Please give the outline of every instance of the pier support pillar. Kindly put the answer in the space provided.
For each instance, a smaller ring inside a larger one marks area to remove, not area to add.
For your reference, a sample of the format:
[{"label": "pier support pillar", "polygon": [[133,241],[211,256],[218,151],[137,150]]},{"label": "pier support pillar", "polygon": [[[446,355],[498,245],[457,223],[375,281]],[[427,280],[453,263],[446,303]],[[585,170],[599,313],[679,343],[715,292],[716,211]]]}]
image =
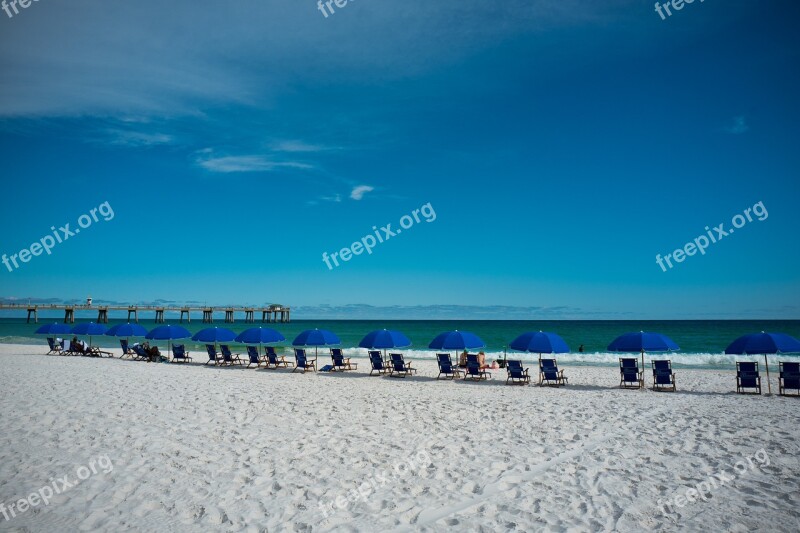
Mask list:
[{"label": "pier support pillar", "polygon": [[213,323],[213,308],[205,308],[203,311],[203,323]]},{"label": "pier support pillar", "polygon": [[37,309],[36,307],[32,307],[27,309],[27,323],[30,323],[31,317],[32,315],[34,318],[34,322],[38,324],[38,314]]},{"label": "pier support pillar", "polygon": [[182,324],[183,320],[184,314],[186,315],[187,323],[191,323],[190,315],[189,310],[188,308],[182,308],[180,312],[180,321]]},{"label": "pier support pillar", "polygon": [[155,318],[155,322],[158,323],[164,323],[164,308],[156,308],[155,312],[156,312]]},{"label": "pier support pillar", "polygon": [[74,323],[74,308],[72,307],[67,307],[66,306],[65,311],[64,323]]},{"label": "pier support pillar", "polygon": [[134,318],[134,322],[138,324],[138,308],[133,307],[129,307],[128,310],[128,314],[127,321],[130,322],[131,320],[131,316],[135,317]]},{"label": "pier support pillar", "polygon": [[108,308],[106,307],[104,308],[99,308],[98,311],[97,324],[103,323],[108,323]]},{"label": "pier support pillar", "polygon": [[234,310],[229,308],[225,310],[225,322],[228,323],[234,323]]},{"label": "pier support pillar", "polygon": [[248,323],[253,323],[254,321],[254,310],[252,309],[245,309],[245,322]]}]

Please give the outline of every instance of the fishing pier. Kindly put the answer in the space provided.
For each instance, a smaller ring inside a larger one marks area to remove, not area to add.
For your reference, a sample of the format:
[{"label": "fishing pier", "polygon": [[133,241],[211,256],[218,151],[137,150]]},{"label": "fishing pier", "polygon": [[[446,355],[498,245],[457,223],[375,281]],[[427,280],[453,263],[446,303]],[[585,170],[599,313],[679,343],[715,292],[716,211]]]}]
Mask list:
[{"label": "fishing pier", "polygon": [[202,323],[214,323],[214,313],[224,313],[224,323],[234,323],[238,313],[245,323],[254,323],[257,315],[261,314],[261,323],[290,323],[290,308],[276,304],[265,307],[199,306],[163,306],[141,305],[96,305],[86,304],[0,304],[0,310],[13,310],[26,311],[28,324],[32,321],[38,324],[38,311],[64,311],[64,323],[75,323],[75,311],[97,311],[96,323],[108,323],[108,311],[116,311],[127,312],[127,322],[139,322],[139,313],[154,313],[155,323],[165,323],[165,312],[179,313],[179,319],[181,323],[185,320],[190,324],[192,315],[202,315]]}]

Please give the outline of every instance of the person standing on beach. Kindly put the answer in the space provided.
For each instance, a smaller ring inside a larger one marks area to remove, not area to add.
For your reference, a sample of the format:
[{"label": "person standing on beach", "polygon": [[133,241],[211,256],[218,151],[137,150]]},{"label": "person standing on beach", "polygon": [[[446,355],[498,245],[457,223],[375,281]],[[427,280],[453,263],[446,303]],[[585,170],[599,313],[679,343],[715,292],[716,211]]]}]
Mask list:
[{"label": "person standing on beach", "polygon": [[584,346],[585,345],[581,344],[578,349],[579,353],[583,353],[584,351]]}]

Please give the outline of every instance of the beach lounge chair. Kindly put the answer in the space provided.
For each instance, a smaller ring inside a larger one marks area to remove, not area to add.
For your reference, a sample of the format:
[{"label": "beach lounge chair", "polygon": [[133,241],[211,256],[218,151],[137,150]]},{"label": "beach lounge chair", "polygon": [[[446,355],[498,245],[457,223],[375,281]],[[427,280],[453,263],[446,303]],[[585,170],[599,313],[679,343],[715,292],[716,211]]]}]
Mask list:
[{"label": "beach lounge chair", "polygon": [[232,365],[236,364],[240,365],[244,365],[244,361],[238,356],[241,354],[233,354],[227,345],[222,345],[221,343],[220,347],[223,357],[223,365]]},{"label": "beach lounge chair", "polygon": [[68,350],[64,351],[64,355],[71,355],[75,356],[80,355],[89,355],[88,347],[87,349],[80,341],[76,342],[71,341]]},{"label": "beach lounge chair", "polygon": [[671,360],[652,360],[653,377],[654,381],[653,388],[654,391],[676,391],[676,379],[671,367]]},{"label": "beach lounge chair", "polygon": [[192,359],[189,355],[189,352],[185,351],[185,345],[181,344],[172,346],[173,358],[171,362],[176,363],[184,363],[188,361],[192,361]]},{"label": "beach lounge chair", "polygon": [[402,358],[398,358],[392,357],[389,376],[392,377],[405,377],[412,372]]},{"label": "beach lounge chair", "polygon": [[472,360],[468,359],[467,362],[466,372],[463,380],[471,379],[469,380],[486,380],[491,377],[491,373],[481,368],[481,367],[477,360]]},{"label": "beach lounge chair", "polygon": [[539,385],[557,386],[568,385],[568,379],[563,374],[565,370],[558,370],[556,359],[540,359],[540,376]]},{"label": "beach lounge chair", "polygon": [[128,357],[132,359],[136,359],[137,355],[131,348],[127,339],[121,338],[120,340],[120,344],[122,351],[121,359]]},{"label": "beach lounge chair", "polygon": [[[737,372],[736,380],[737,384],[737,393],[742,394],[761,394],[761,382],[758,362],[736,362]],[[756,389],[756,392],[748,392],[744,389]]]},{"label": "beach lounge chair", "polygon": [[285,358],[285,356],[279,356],[276,352],[274,347],[269,346],[265,347],[267,359],[268,361],[267,368],[273,367],[277,369],[279,367],[283,367],[288,368],[289,362]]},{"label": "beach lounge chair", "polygon": [[[402,377],[408,374],[414,374],[418,371],[410,365],[412,363],[405,363],[403,354],[395,353],[390,354],[391,364],[391,370],[390,375],[392,375],[396,372],[400,372],[404,375]],[[404,369],[401,371],[400,369]]]},{"label": "beach lounge chair", "polygon": [[376,371],[380,375],[391,373],[391,368],[386,365],[379,351],[368,351],[371,366],[371,370],[369,375],[373,375]]},{"label": "beach lounge chair", "polygon": [[357,363],[351,363],[350,358],[345,358],[341,349],[337,348],[331,348],[330,350],[333,363],[333,370],[339,370],[344,371],[357,369]]},{"label": "beach lounge chair", "polygon": [[639,389],[644,386],[643,379],[643,371],[638,368],[638,358],[620,358],[620,388],[633,389]]},{"label": "beach lounge chair", "polygon": [[269,367],[269,362],[266,355],[261,355],[259,351],[257,346],[247,346],[248,361],[247,368],[250,368],[252,365],[256,365],[256,367],[260,367],[262,363]]},{"label": "beach lounge chair", "polygon": [[295,367],[292,371],[293,373],[299,369],[302,369],[303,373],[304,373],[310,370],[317,371],[316,364],[316,358],[312,359],[307,358],[306,349],[294,348],[296,361]]},{"label": "beach lounge chair", "polygon": [[48,337],[47,340],[49,346],[49,350],[46,355],[53,354],[63,354],[64,346],[64,340],[61,340],[61,342],[58,342],[53,338]]},{"label": "beach lounge chair", "polygon": [[209,360],[205,364],[207,365],[213,362],[214,365],[224,364],[224,357],[216,351],[215,345],[211,344],[206,344],[207,354],[208,352]]},{"label": "beach lounge chair", "polygon": [[133,345],[132,349],[135,355],[134,360],[145,360],[149,361],[150,358],[149,355],[142,345]]},{"label": "beach lounge chair", "polygon": [[437,353],[437,360],[439,368],[439,374],[436,379],[454,379],[461,376],[462,371],[453,365],[450,355],[447,353]]},{"label": "beach lounge chair", "polygon": [[530,383],[529,369],[523,368],[521,360],[506,360],[506,368],[508,375],[506,384],[515,384],[526,385]]},{"label": "beach lounge chair", "polygon": [[109,357],[113,357],[113,353],[106,351],[101,350],[98,346],[89,346],[86,350],[86,355],[94,357],[101,357],[105,355]]},{"label": "beach lounge chair", "polygon": [[[800,396],[800,363],[792,362],[779,362],[779,395],[786,396]],[[797,394],[786,394],[787,389],[795,391]]]}]

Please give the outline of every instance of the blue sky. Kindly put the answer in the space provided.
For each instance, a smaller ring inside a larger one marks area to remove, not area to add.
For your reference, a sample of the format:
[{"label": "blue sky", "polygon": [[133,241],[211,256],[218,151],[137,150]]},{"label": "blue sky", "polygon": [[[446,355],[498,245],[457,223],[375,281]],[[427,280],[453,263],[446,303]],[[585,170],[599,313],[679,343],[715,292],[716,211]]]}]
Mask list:
[{"label": "blue sky", "polygon": [[[800,9],[793,1],[698,1],[662,21],[649,1],[354,1],[325,19],[312,0],[162,3],[148,0],[122,4],[88,0],[65,3],[39,1],[10,19],[0,11],[0,153],[4,193],[0,199],[0,253],[14,254],[107,200],[115,218],[100,222],[10,272],[0,264],[0,296],[145,302],[157,299],[242,304],[284,303],[314,316],[324,306],[460,306],[462,316],[484,306],[503,309],[516,318],[800,318],[797,230],[800,226],[797,131],[800,120],[800,44],[794,24]],[[665,272],[655,263],[656,254],[667,254],[761,201],[769,214]],[[333,253],[430,202],[437,220],[421,223],[331,271],[322,260],[322,252]]]}]

